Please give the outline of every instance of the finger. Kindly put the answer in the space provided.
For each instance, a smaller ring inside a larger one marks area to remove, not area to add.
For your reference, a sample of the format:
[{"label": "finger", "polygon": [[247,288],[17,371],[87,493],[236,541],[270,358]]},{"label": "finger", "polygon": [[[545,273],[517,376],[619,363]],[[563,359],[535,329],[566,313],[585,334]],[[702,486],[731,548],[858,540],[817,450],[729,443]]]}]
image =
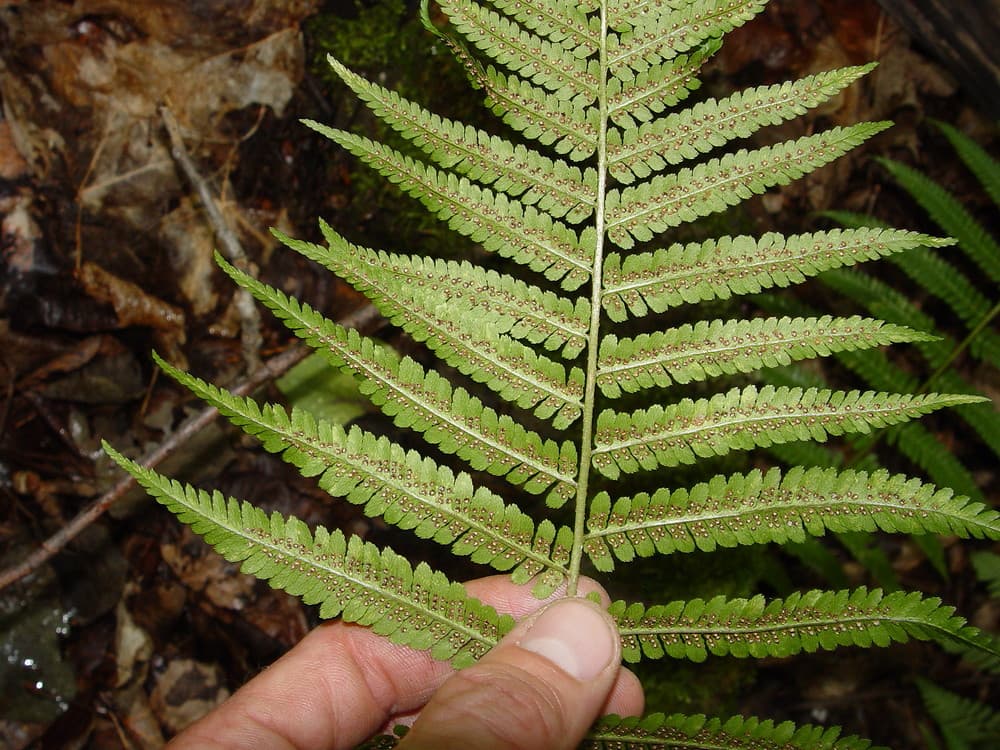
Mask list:
[{"label": "finger", "polygon": [[457,748],[544,750],[576,747],[606,703],[620,672],[620,639],[616,627],[604,608],[583,598],[560,599],[524,620],[479,662],[451,676],[433,696],[399,746],[408,750],[446,750]]},{"label": "finger", "polygon": [[[171,750],[239,750],[262,747],[277,750],[334,749],[352,747],[378,731],[391,717],[419,709],[453,670],[448,663],[432,659],[427,652],[398,646],[364,628],[337,622],[317,627],[288,653],[234,694],[229,700],[178,736],[170,745]],[[498,611],[521,617],[563,593],[559,591],[546,600],[537,600],[530,594],[531,585],[514,585],[507,576],[493,576],[466,583],[469,594],[493,605]],[[589,581],[586,589],[582,590],[597,590],[597,584]]]}]

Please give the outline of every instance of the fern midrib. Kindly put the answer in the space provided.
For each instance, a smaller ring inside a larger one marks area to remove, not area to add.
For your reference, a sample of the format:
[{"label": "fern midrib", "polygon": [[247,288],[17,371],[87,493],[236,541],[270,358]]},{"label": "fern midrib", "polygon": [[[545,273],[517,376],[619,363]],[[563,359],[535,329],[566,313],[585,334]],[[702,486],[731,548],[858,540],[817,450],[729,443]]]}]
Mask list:
[{"label": "fern midrib", "polygon": [[608,29],[607,6],[608,0],[600,0],[599,85],[598,98],[600,110],[597,151],[597,182],[595,208],[595,250],[593,258],[591,301],[591,316],[588,339],[583,412],[573,530],[573,542],[568,575],[567,596],[576,596],[582,560],[584,556],[591,457],[594,445],[600,328],[605,234],[605,214],[608,173],[607,168],[607,139],[609,112],[608,108],[607,85],[609,72],[607,42]]},{"label": "fern midrib", "polygon": [[701,433],[707,429],[720,430],[742,425],[763,424],[785,420],[805,420],[815,418],[826,420],[833,419],[837,420],[858,417],[871,417],[882,414],[893,415],[921,409],[922,401],[910,400],[897,407],[870,408],[854,411],[835,411],[819,412],[805,411],[785,414],[765,415],[739,420],[719,420],[708,423],[703,422],[695,427],[685,429],[653,433],[636,440],[627,440],[610,443],[602,443],[592,451],[596,454],[620,450],[634,446],[645,445],[651,442],[671,437],[679,437]]},{"label": "fern midrib", "polygon": [[[692,623],[673,626],[645,627],[619,627],[622,637],[633,636],[669,636],[682,637],[688,635],[696,635],[708,638],[754,634],[777,633],[800,630],[817,627],[830,628],[844,632],[851,626],[866,628],[871,626],[880,627],[885,621],[902,626],[910,625],[920,628],[925,628],[942,633],[951,638],[957,638],[956,634],[942,626],[916,617],[909,617],[883,612],[858,615],[851,615],[843,613],[821,613],[825,616],[814,615],[808,619],[797,619],[793,621],[768,623],[762,625],[757,621],[738,626],[702,626]],[[795,617],[800,611],[789,612],[788,617]]]},{"label": "fern midrib", "polygon": [[[801,335],[784,338],[777,338],[725,346],[682,349],[680,351],[668,352],[642,359],[632,359],[619,365],[605,366],[600,368],[599,375],[603,376],[645,368],[651,365],[661,365],[668,370],[671,362],[693,357],[707,357],[714,355],[728,354],[731,356],[719,359],[726,363],[732,362],[742,353],[746,356],[764,356],[768,347],[779,347],[779,352],[785,351],[782,347],[787,344],[809,345],[814,347],[829,346],[832,340],[851,339],[857,336],[856,332],[847,332],[827,331],[822,338],[813,333],[808,332]],[[712,358],[707,364],[716,365],[720,362]],[[700,361],[693,364],[701,364]]]},{"label": "fern midrib", "polygon": [[606,527],[588,532],[586,536],[587,540],[660,528],[681,527],[696,523],[709,523],[765,513],[776,513],[792,511],[799,516],[812,515],[816,510],[822,514],[832,514],[838,517],[865,515],[881,511],[892,513],[894,517],[904,521],[910,521],[910,514],[930,515],[961,520],[965,526],[980,528],[994,535],[1000,532],[1000,528],[980,520],[938,509],[908,505],[902,502],[855,500],[847,502],[837,502],[818,496],[815,500],[801,499],[778,502],[767,501],[766,505],[692,514],[658,519],[649,519]]}]

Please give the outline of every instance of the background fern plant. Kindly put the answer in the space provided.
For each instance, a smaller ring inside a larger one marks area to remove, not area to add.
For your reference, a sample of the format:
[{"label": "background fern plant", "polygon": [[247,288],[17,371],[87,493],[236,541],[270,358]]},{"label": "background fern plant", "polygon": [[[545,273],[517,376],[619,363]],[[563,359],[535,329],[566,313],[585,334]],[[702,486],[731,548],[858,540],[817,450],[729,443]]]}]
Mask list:
[{"label": "background fern plant", "polygon": [[[424,441],[419,453],[392,439],[233,395],[158,360],[165,371],[337,497],[526,584],[542,597],[562,586],[573,596],[585,564],[602,574],[639,557],[802,539],[831,530],[882,530],[1000,538],[998,513],[950,491],[882,471],[792,468],[721,475],[686,488],[671,482],[672,471],[737,451],[836,436],[897,424],[944,406],[973,403],[977,397],[750,385],[713,391],[712,380],[813,357],[928,338],[918,330],[861,317],[804,316],[731,320],[706,320],[700,303],[792,284],[826,270],[946,241],[908,231],[862,228],[808,234],[722,237],[691,244],[656,246],[659,235],[819,168],[884,129],[886,122],[840,127],[768,147],[711,152],[824,102],[871,69],[848,68],[677,108],[698,86],[697,71],[719,48],[722,35],[761,12],[767,0],[494,1],[442,0],[442,24],[426,23],[454,51],[506,129],[488,132],[440,117],[331,61],[332,68],[377,115],[419,149],[421,159],[351,133],[309,122],[502,261],[481,265],[357,247],[323,223],[324,246],[280,236],[281,241],[357,286],[394,323],[427,346],[438,362],[427,367],[323,318],[317,311],[218,259],[222,268],[335,366],[358,376],[362,391],[412,440]],[[462,667],[480,657],[514,625],[439,572],[368,543],[181,484],[131,462],[108,446],[108,451],[154,496],[243,569],[320,607],[321,616],[343,618]],[[915,593],[856,590],[802,592],[783,599],[717,597],[660,603],[613,602],[626,660],[780,656],[847,645],[882,645],[915,637],[992,650],[992,642],[938,600]],[[652,714],[642,718],[604,717],[586,740],[590,747],[865,747],[865,740],[839,737],[839,730],[742,718]]]}]

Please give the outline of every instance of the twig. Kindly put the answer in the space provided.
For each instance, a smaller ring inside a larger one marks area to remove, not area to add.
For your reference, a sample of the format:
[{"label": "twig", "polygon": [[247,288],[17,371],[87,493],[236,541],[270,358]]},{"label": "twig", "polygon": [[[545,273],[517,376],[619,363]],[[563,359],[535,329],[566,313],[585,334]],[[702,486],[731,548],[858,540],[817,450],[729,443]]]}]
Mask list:
[{"label": "twig", "polygon": [[[160,114],[170,139],[172,156],[198,195],[224,255],[238,268],[249,273],[251,269],[245,253],[236,235],[225,220],[219,208],[215,197],[206,180],[202,177],[186,149],[177,121],[166,106],[161,106]],[[250,294],[246,290],[238,289],[234,296],[234,303],[241,319],[241,339],[243,355],[248,371],[252,372],[260,366],[261,333],[259,312]]]},{"label": "twig", "polygon": [[[40,546],[22,561],[0,572],[0,591],[10,585],[35,571],[63,549],[68,543],[107,511],[134,486],[134,480],[130,475],[124,477],[110,490],[92,502],[60,530],[42,542]],[[187,420],[159,446],[141,459],[140,464],[146,468],[154,468],[180,448],[188,439],[214,421],[219,414],[214,407],[208,407]],[[231,391],[237,395],[248,395],[264,384],[277,378],[307,356],[310,350],[299,343],[271,359],[249,375]],[[380,316],[372,305],[367,305],[340,319],[339,324],[349,328],[366,329]]]}]

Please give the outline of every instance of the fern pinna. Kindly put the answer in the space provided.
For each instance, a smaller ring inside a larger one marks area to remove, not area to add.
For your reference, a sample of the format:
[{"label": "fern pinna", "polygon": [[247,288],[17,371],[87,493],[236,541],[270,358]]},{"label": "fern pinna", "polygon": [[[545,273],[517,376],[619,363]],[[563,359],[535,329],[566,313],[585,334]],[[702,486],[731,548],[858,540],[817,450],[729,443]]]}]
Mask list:
[{"label": "fern pinna", "polygon": [[[920,395],[747,385],[700,396],[714,379],[832,353],[924,339],[921,332],[864,318],[813,317],[699,321],[633,336],[637,324],[674,308],[795,284],[822,271],[946,241],[907,231],[861,228],[807,234],[721,237],[694,244],[655,245],[662,232],[726,208],[825,165],[888,126],[882,122],[839,127],[768,147],[721,149],[833,97],[871,68],[853,67],[678,107],[698,86],[697,71],[720,47],[722,35],[760,13],[767,0],[492,0],[438,0],[443,21],[426,25],[452,49],[507,130],[505,137],[440,117],[330,60],[333,69],[376,115],[410,141],[419,158],[353,133],[307,122],[378,171],[456,231],[505,259],[502,273],[478,265],[361,248],[324,224],[322,246],[277,235],[285,244],[346,279],[447,367],[424,367],[322,317],[315,310],[218,259],[222,268],[335,366],[357,375],[363,392],[400,428],[470,470],[502,478],[510,491],[505,499],[469,474],[355,426],[347,429],[298,410],[235,396],[160,362],[170,374],[325,489],[402,528],[533,585],[538,597],[562,587],[573,596],[585,561],[601,572],[644,556],[803,539],[830,530],[935,532],[1000,539],[998,513],[943,489],[883,472],[790,469],[722,476],[691,487],[658,487],[624,497],[617,486],[730,452],[872,430],[975,399],[964,395]],[[484,654],[514,624],[423,563],[415,566],[388,549],[185,486],[134,464],[108,448],[148,491],[243,569],[320,607],[322,617],[338,616],[462,667]],[[761,657],[930,637],[991,649],[990,641],[935,598],[863,590],[806,592],[782,599],[720,597],[654,604],[613,602],[627,661],[662,658],[703,660],[710,654]],[[753,719],[655,714],[641,718],[606,717],[593,727],[587,747],[865,747],[868,743],[830,729]],[[526,495],[543,497],[549,519],[527,514]],[[701,382],[702,389],[675,396],[678,387]],[[650,397],[654,406],[635,409],[637,394]]]}]

